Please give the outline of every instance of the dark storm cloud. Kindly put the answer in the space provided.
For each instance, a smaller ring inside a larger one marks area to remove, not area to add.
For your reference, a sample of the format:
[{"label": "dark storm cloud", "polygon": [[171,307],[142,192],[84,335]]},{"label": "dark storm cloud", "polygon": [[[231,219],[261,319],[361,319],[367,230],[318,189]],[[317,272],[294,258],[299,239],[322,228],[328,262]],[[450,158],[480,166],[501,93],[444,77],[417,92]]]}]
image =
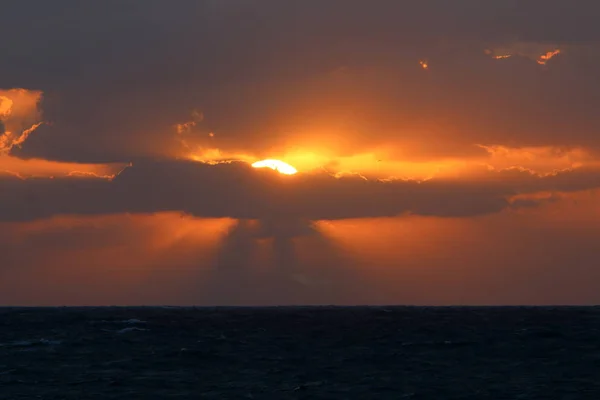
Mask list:
[{"label": "dark storm cloud", "polygon": [[[197,130],[216,133],[220,146],[259,150],[286,140],[290,135],[324,131],[339,135],[338,145],[346,152],[357,146],[426,141],[413,155],[463,155],[478,151],[473,144],[550,145],[573,145],[598,146],[599,123],[594,111],[600,106],[600,80],[597,75],[600,6],[594,1],[579,1],[576,7],[565,7],[565,1],[478,1],[474,0],[382,1],[367,4],[363,1],[161,1],[127,2],[111,0],[96,2],[30,0],[4,4],[0,46],[0,86],[44,90],[44,117],[54,124],[41,126],[14,155],[89,162],[130,161],[132,157],[176,153],[179,149],[173,133],[173,124],[187,120],[192,110],[203,110],[206,119]],[[550,47],[558,45],[565,51],[544,68],[522,57],[494,61],[482,52],[487,48],[509,47],[521,42],[531,42]],[[431,69],[423,72],[417,61],[427,58]]]},{"label": "dark storm cloud", "polygon": [[489,171],[471,180],[451,180],[435,179],[423,182],[403,180],[387,181],[367,180],[359,176],[336,177],[323,173],[284,176],[270,170],[257,170],[242,162],[227,163],[212,165],[182,161],[139,161],[119,174],[111,181],[97,178],[73,177],[52,179],[46,178],[20,179],[9,174],[0,181],[0,221],[19,221],[74,214],[89,215],[120,213],[151,213],[163,211],[179,211],[200,217],[228,217],[244,219],[259,219],[268,221],[338,219],[394,216],[405,213],[421,215],[463,217],[494,213],[511,206],[508,196],[545,191],[576,191],[600,187],[600,175],[598,171],[582,169],[541,177],[526,171]]}]

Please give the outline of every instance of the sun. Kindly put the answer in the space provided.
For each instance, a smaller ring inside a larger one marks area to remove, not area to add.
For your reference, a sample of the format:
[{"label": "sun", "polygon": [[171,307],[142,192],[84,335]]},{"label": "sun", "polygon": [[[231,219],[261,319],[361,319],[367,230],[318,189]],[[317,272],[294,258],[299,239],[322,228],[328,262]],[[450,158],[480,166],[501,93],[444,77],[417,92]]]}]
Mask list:
[{"label": "sun", "polygon": [[296,168],[282,161],[274,159],[267,159],[259,161],[253,163],[251,167],[258,168],[270,168],[282,174],[288,175],[292,175],[297,173]]}]

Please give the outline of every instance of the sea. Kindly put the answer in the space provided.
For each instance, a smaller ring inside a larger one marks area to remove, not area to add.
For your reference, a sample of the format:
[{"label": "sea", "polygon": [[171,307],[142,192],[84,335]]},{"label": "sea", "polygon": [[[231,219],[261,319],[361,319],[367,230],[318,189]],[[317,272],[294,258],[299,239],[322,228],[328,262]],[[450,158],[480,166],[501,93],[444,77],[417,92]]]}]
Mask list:
[{"label": "sea", "polygon": [[376,307],[124,307],[0,308],[0,399],[406,399],[600,399],[600,307]]}]

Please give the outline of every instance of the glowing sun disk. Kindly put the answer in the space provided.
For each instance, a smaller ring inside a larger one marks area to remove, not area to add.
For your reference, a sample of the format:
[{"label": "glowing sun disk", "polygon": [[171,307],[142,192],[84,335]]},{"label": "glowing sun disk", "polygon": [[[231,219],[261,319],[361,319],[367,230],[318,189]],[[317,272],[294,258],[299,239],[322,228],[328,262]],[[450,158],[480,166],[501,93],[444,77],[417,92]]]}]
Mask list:
[{"label": "glowing sun disk", "polygon": [[297,173],[296,168],[282,161],[273,159],[266,159],[264,160],[258,161],[252,164],[252,167],[257,168],[270,168],[280,173],[287,175],[292,175]]}]

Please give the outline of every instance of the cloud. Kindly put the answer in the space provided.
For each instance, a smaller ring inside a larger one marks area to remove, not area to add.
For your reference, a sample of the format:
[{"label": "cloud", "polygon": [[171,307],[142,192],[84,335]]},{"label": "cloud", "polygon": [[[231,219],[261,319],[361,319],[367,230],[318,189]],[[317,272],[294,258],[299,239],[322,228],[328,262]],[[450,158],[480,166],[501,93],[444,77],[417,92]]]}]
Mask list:
[{"label": "cloud", "polygon": [[371,180],[358,175],[334,176],[324,172],[318,172],[285,176],[270,170],[255,169],[245,162],[230,162],[211,165],[191,161],[141,160],[110,179],[79,174],[52,179],[44,178],[20,179],[9,174],[0,181],[0,220],[15,221],[45,218],[58,215],[92,215],[122,213],[151,213],[171,211],[180,211],[196,217],[277,220],[334,220],[338,219],[394,216],[404,214],[463,217],[495,213],[510,207],[510,197],[521,194],[549,191],[564,192],[591,189],[600,186],[599,170],[582,168],[541,175],[522,169],[491,170],[482,168],[460,178],[440,178],[423,181],[405,180]]},{"label": "cloud", "polygon": [[22,146],[32,132],[36,130],[41,124],[41,113],[38,106],[42,96],[42,92],[16,88],[16,89],[0,90],[0,156],[8,154],[13,148]]},{"label": "cloud", "polygon": [[[0,29],[3,38],[18,30],[24,17],[33,28],[0,49],[5,60],[0,75],[8,85],[44,91],[43,111],[51,125],[43,125],[19,148],[12,149],[13,156],[88,163],[129,162],[138,157],[179,156],[198,146],[205,146],[209,133],[214,133],[214,146],[228,152],[243,152],[265,158],[275,149],[291,149],[299,146],[321,150],[325,148],[344,156],[385,147],[401,160],[478,157],[483,154],[476,144],[510,146],[576,146],[598,149],[598,93],[600,83],[595,74],[600,57],[600,30],[595,22],[600,7],[591,2],[566,10],[555,2],[516,3],[497,0],[476,6],[470,1],[452,2],[433,0],[420,3],[383,2],[368,7],[358,0],[317,5],[310,2],[262,2],[251,7],[239,1],[166,4],[156,1],[127,5],[114,14],[114,1],[72,7],[66,15],[61,7],[39,4],[34,10],[13,4],[5,11],[12,19]],[[565,50],[542,67],[530,59],[515,57],[497,62],[484,53],[485,49],[508,49],[538,57],[558,47]],[[183,145],[175,127],[190,121],[196,123],[185,128],[193,131]],[[188,118],[193,110],[203,115],[201,122]],[[431,70],[424,72],[418,60],[427,60]],[[93,51],[80,43],[95,43]],[[108,22],[112,28],[108,34],[104,28]]]},{"label": "cloud", "polygon": [[491,50],[487,48],[484,52],[497,60],[503,60],[515,56],[528,58],[543,66],[547,65],[550,60],[564,52],[564,47],[562,50],[560,44],[544,43],[531,43],[517,42],[508,46],[496,48]]}]

